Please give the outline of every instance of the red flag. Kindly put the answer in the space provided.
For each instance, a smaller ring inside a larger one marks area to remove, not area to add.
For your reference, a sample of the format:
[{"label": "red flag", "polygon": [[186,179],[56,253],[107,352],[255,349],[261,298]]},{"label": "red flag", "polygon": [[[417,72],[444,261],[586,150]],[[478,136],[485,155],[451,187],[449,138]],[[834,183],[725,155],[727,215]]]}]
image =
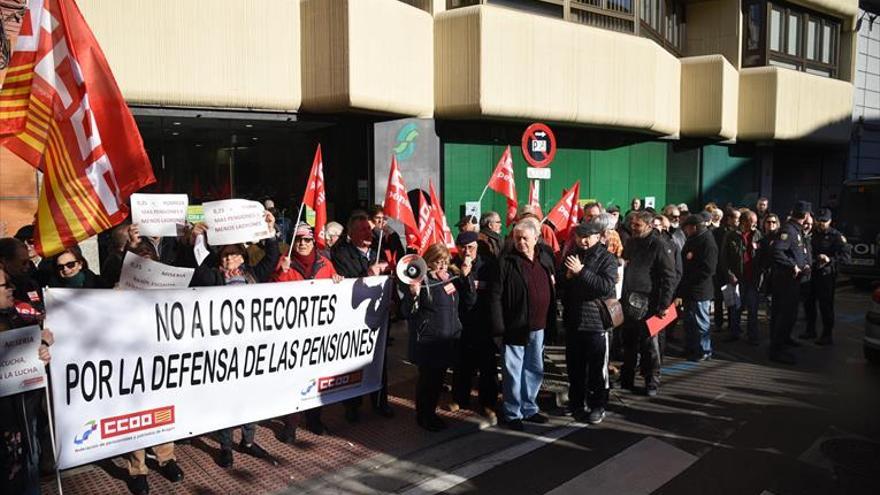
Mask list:
[{"label": "red flag", "polygon": [[418,251],[421,256],[429,246],[437,242],[441,242],[440,238],[437,234],[434,210],[433,206],[429,203],[424,191],[419,191],[421,196],[419,213],[420,237],[420,243]]},{"label": "red flag", "polygon": [[131,194],[155,181],[150,163],[134,120],[120,92],[103,53],[73,0],[32,0],[29,4],[0,95],[0,143],[44,174],[38,206],[35,238],[37,250],[44,256],[50,256],[122,221],[128,214],[126,202]]},{"label": "red flag", "polygon": [[390,169],[384,204],[384,211],[387,217],[394,218],[404,224],[405,230],[407,248],[411,246],[416,248],[420,245],[419,240],[419,231],[407,193],[406,187],[399,169],[396,157],[392,155],[391,169]]},{"label": "red flag", "polygon": [[507,225],[509,225],[515,220],[518,205],[514,179],[513,162],[510,147],[508,146],[497,164],[487,186],[507,198]]},{"label": "red flag", "polygon": [[576,213],[576,208],[579,191],[579,181],[577,181],[569,191],[563,194],[562,198],[557,203],[546,217],[545,220],[553,224],[560,238],[566,239],[569,235],[572,228],[577,224]]},{"label": "red flag", "polygon": [[315,222],[314,229],[317,246],[323,249],[325,246],[323,231],[327,221],[325,189],[324,184],[321,145],[318,144],[303,199],[303,203],[315,212]]},{"label": "red flag", "polygon": [[432,181],[429,180],[429,187],[433,213],[435,222],[435,229],[440,239],[453,254],[456,252],[455,238],[453,236],[438,196],[433,185]]},{"label": "red flag", "polygon": [[536,210],[536,215],[543,218],[542,208],[541,210],[540,201],[538,195],[538,189],[535,188],[535,180],[529,182],[529,191],[528,204],[532,205]]}]

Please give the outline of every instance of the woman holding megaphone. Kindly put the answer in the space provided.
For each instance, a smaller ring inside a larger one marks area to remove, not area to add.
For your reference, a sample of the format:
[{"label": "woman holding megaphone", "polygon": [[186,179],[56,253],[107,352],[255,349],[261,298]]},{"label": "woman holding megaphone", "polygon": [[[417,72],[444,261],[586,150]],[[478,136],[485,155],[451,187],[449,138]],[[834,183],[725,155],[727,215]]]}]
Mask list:
[{"label": "woman holding megaphone", "polygon": [[409,340],[410,360],[418,366],[418,378],[416,390],[416,408],[417,424],[428,431],[441,431],[447,426],[436,413],[444,376],[448,368],[453,367],[458,356],[458,342],[462,328],[458,312],[459,304],[472,304],[476,294],[466,278],[471,266],[466,264],[462,269],[450,264],[450,252],[442,242],[429,246],[423,255],[428,273],[411,281],[401,303],[401,313],[409,322]]}]

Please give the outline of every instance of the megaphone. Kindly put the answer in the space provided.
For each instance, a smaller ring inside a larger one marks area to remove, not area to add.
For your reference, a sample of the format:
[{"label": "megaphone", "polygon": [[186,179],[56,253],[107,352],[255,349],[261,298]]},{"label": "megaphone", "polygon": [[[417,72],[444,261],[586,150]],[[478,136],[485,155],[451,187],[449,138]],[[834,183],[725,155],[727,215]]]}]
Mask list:
[{"label": "megaphone", "polygon": [[401,258],[396,267],[396,275],[400,281],[408,285],[416,282],[420,282],[424,280],[427,274],[427,265],[423,258],[416,254],[408,254]]}]

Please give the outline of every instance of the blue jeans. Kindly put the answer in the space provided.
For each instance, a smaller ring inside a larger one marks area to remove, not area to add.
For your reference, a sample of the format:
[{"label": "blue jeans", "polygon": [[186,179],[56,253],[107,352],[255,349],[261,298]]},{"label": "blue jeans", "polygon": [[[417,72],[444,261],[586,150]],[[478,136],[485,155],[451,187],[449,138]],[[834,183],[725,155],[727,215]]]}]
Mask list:
[{"label": "blue jeans", "polygon": [[758,311],[759,299],[758,288],[753,284],[745,282],[740,282],[739,286],[740,292],[740,302],[738,306],[731,309],[731,317],[730,330],[732,336],[738,336],[742,333],[741,326],[742,314],[744,310],[748,311],[747,333],[748,339],[754,341],[758,340]]},{"label": "blue jeans", "polygon": [[712,300],[706,300],[704,301],[686,301],[684,305],[685,316],[684,319],[684,325],[687,342],[687,348],[689,356],[712,355],[712,350],[710,328],[709,310]]},{"label": "blue jeans", "polygon": [[544,329],[530,332],[528,342],[525,346],[509,345],[504,345],[503,354],[503,401],[502,410],[504,419],[508,421],[527,418],[540,412],[536,400],[543,378],[543,351]]}]

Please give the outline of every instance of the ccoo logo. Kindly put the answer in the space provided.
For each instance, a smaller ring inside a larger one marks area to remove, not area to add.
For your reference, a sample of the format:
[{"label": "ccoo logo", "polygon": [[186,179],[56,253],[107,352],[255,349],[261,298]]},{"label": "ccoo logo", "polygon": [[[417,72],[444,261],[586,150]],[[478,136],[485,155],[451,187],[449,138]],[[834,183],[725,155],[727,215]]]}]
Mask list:
[{"label": "ccoo logo", "polygon": [[74,445],[81,445],[87,441],[91,434],[97,430],[98,426],[96,420],[90,420],[83,425],[86,429],[79,435],[75,436],[74,441]]}]

